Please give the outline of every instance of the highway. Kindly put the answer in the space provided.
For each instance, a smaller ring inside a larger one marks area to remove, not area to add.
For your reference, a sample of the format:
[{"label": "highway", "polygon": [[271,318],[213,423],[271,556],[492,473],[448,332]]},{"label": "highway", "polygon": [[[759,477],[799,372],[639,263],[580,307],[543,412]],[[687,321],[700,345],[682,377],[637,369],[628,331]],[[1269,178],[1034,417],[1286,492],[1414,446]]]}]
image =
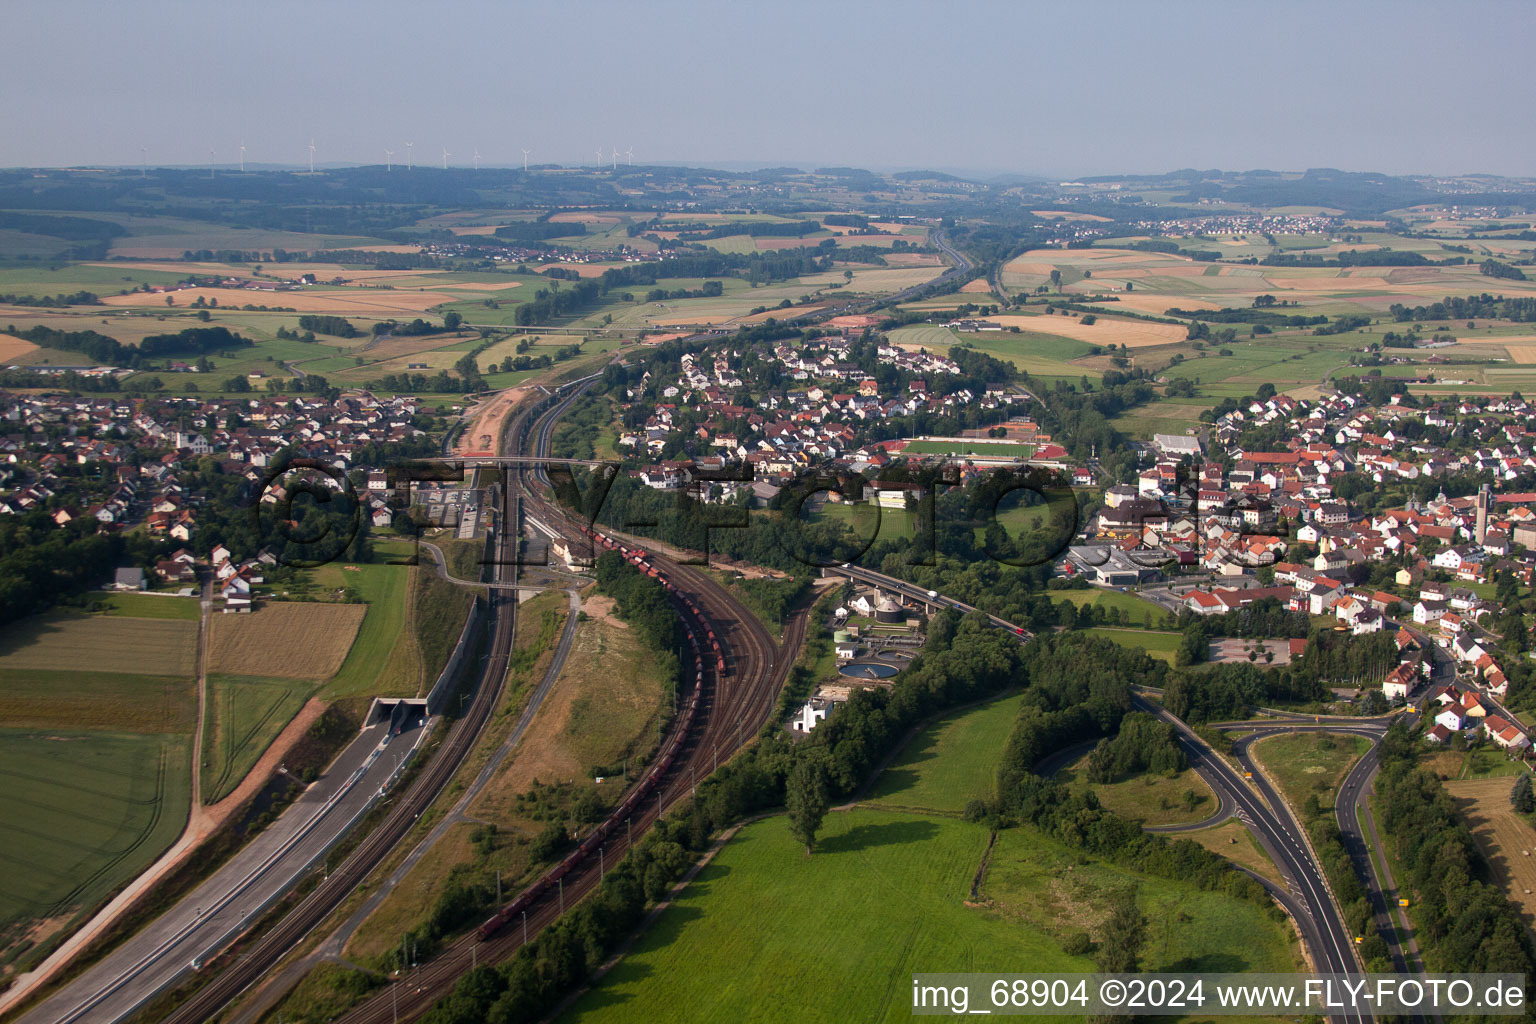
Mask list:
[{"label": "highway", "polygon": [[[396,797],[384,818],[318,886],[214,975],[208,983],[195,990],[164,1019],[171,1024],[199,1024],[208,1020],[245,989],[261,979],[316,926],[327,917],[400,842],[423,811],[437,798],[474,746],[500,699],[515,630],[516,597],[499,590],[488,594],[490,613],[489,648],[478,677],[470,681],[475,695],[461,717],[451,722],[443,742],[403,793]],[[519,521],[521,511],[514,505],[498,518],[495,546],[498,553],[495,575],[514,570],[517,529],[507,527]]]},{"label": "highway", "polygon": [[388,738],[388,721],[366,728],[319,779],[289,808],[219,870],[134,937],[21,1018],[25,1024],[95,1024],[120,1020],[167,988],[187,978],[237,938],[271,902],[290,889],[379,797],[420,735],[421,722],[415,721],[400,735]]}]

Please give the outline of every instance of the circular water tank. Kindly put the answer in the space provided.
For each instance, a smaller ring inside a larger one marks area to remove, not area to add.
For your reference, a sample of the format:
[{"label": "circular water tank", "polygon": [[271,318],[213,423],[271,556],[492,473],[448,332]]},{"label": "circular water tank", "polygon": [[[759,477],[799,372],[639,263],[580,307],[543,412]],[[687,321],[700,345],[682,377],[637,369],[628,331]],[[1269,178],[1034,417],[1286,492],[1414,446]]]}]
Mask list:
[{"label": "circular water tank", "polygon": [[833,638],[835,644],[842,644],[850,640],[850,635],[848,630],[835,630]]},{"label": "circular water tank", "polygon": [[906,612],[896,601],[887,596],[882,596],[876,601],[875,614],[876,621],[882,623],[900,623],[906,621]]}]

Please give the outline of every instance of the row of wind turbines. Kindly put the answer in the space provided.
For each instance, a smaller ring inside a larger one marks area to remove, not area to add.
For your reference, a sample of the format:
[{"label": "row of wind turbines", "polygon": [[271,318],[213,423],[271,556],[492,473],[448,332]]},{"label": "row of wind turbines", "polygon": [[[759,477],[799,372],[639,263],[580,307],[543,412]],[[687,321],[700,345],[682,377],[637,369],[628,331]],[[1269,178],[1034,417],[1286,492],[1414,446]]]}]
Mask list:
[{"label": "row of wind turbines", "polygon": [[[610,156],[612,169],[616,172],[621,154],[627,160],[627,166],[633,166],[634,151],[632,146],[622,153],[614,146]],[[308,145],[309,172],[314,174],[316,145],[312,137]],[[407,141],[406,146],[406,170],[412,170],[414,166],[413,155],[414,142]],[[238,148],[240,172],[244,173],[247,147],[242,139]],[[141,147],[141,177],[147,177],[147,147]],[[396,151],[386,148],[386,171],[391,172]],[[533,151],[525,148],[520,150],[523,156],[523,171],[529,172],[529,158]],[[453,154],[444,147],[441,152],[442,170],[448,169],[448,160]],[[596,166],[601,167],[605,161],[602,146],[594,151]],[[210,160],[210,177],[214,177],[216,150],[211,148],[209,152]],[[473,151],[473,167],[478,171],[481,157],[477,147]]]},{"label": "row of wind turbines", "polygon": [[[413,142],[406,142],[407,170],[413,169]],[[385,148],[386,172],[391,171],[395,151]],[[523,169],[526,173],[529,169],[529,158],[533,151],[525,148],[520,150],[523,156]],[[611,153],[612,168],[616,171],[621,153],[613,146]],[[628,166],[633,166],[634,149],[630,147],[622,154],[625,158]],[[596,165],[600,166],[605,162],[602,147],[595,149]],[[446,170],[448,158],[454,155],[443,147],[442,152],[442,169]],[[481,157],[477,147],[473,151],[473,169],[478,170]],[[310,141],[311,161],[310,170],[313,171],[313,140]]]}]

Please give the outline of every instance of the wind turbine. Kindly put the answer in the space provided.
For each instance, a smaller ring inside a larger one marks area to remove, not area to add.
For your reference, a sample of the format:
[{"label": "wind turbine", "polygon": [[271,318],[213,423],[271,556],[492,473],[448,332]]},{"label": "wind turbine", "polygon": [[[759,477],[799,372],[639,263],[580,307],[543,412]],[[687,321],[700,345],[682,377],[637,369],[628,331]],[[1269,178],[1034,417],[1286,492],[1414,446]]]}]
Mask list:
[{"label": "wind turbine", "polygon": [[523,159],[523,167],[526,174],[528,171],[528,158],[531,152],[529,149],[522,149]]},{"label": "wind turbine", "polygon": [[210,154],[210,179],[213,179],[215,175],[214,158],[215,160],[215,150],[211,148],[209,152]]},{"label": "wind turbine", "polygon": [[473,151],[474,169],[478,171],[480,155],[476,146]]},{"label": "wind turbine", "polygon": [[414,144],[413,142],[407,142],[407,167],[408,171],[412,169],[412,148]]},{"label": "wind turbine", "polygon": [[244,155],[245,157],[246,146],[242,139],[239,149],[240,155],[240,169],[241,173],[245,173]]},{"label": "wind turbine", "polygon": [[392,158],[394,154],[393,151],[386,148],[385,150],[386,156],[386,168],[387,172],[392,170]]},{"label": "wind turbine", "polygon": [[310,173],[314,173],[314,162],[315,144],[313,138],[312,138],[308,146],[309,152],[309,169]]},{"label": "wind turbine", "polygon": [[633,167],[633,148],[629,147],[626,151],[626,155],[628,166]]},{"label": "wind turbine", "polygon": [[603,159],[603,152],[600,146],[595,150],[596,164],[599,168]]},{"label": "wind turbine", "polygon": [[445,171],[447,168],[447,159],[452,154],[443,147],[442,154],[442,167]]},{"label": "wind turbine", "polygon": [[612,149],[612,168],[616,173],[617,166],[618,152],[615,145]]}]

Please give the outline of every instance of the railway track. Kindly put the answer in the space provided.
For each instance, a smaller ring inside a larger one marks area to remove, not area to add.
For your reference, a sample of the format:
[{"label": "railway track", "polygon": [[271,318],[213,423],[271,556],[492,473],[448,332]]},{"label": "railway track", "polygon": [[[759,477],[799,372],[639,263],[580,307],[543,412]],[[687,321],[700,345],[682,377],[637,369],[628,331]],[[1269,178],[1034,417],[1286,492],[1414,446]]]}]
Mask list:
[{"label": "railway track", "polygon": [[[616,864],[653,823],[692,793],[697,783],[748,742],[771,717],[778,693],[807,628],[804,612],[789,621],[782,648],[756,618],[705,572],[652,553],[643,556],[678,593],[693,602],[701,616],[703,628],[713,628],[722,648],[725,670],[720,672],[705,648],[691,728],[682,736],[669,768],[624,822],[613,822],[603,841],[569,867],[553,868],[506,906],[526,906],[483,939],[477,931],[461,936],[433,959],[394,981],[388,988],[339,1019],[346,1024],[378,1024],[416,1018],[449,993],[461,975],[479,963],[496,963],[508,958],[598,886],[609,865]],[[540,468],[518,467],[507,479],[530,515],[571,540],[584,536],[583,524],[543,496],[548,480]],[[542,412],[521,414],[507,430],[516,446],[546,456],[557,420],[586,389],[583,382]],[[561,871],[557,882],[547,881],[555,870]],[[688,621],[686,606],[679,604],[680,614]]]},{"label": "railway track", "polygon": [[[244,950],[238,944],[225,954],[238,953],[220,972],[163,1018],[169,1024],[197,1024],[208,1020],[244,990],[257,981],[342,902],[395,847],[423,811],[433,802],[457,771],[499,701],[515,631],[516,598],[509,593],[492,591],[489,596],[492,627],[490,647],[475,695],[464,715],[452,724],[442,746],[386,816],[321,884]],[[520,509],[515,505],[502,516],[502,528],[497,536],[498,574],[515,560],[509,556],[515,549]]]}]

